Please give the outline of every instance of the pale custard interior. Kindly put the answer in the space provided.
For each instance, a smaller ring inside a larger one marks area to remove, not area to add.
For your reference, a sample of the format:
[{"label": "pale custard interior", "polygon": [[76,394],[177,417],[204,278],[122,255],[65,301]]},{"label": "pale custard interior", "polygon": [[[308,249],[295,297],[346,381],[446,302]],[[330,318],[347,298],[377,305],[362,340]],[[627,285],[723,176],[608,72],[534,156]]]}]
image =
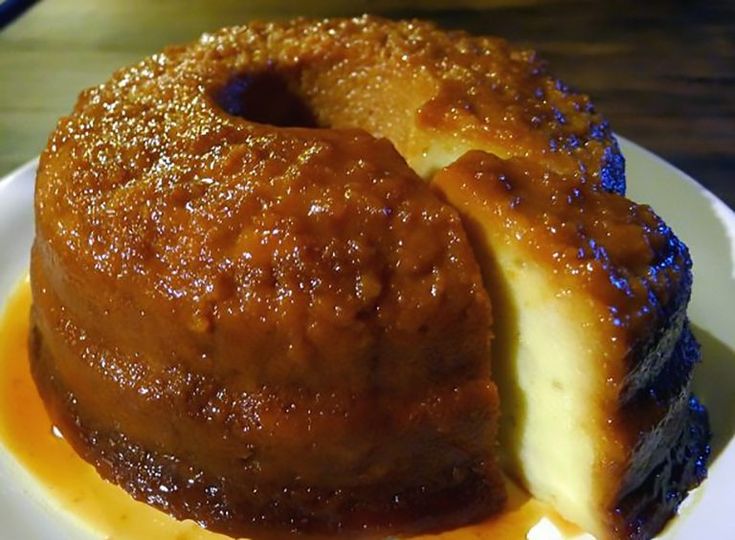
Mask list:
[{"label": "pale custard interior", "polygon": [[494,213],[494,202],[468,198],[462,187],[442,182],[438,187],[447,199],[463,216],[468,233],[483,273],[483,278],[493,303],[493,325],[492,370],[501,398],[501,416],[499,446],[506,471],[518,480],[537,498],[552,505],[561,515],[601,538],[607,537],[602,484],[599,480],[599,465],[603,456],[606,426],[602,394],[606,377],[602,368],[607,352],[603,345],[609,342],[600,323],[599,306],[579,291],[560,281],[554,270],[539,262],[516,239],[510,241]]}]

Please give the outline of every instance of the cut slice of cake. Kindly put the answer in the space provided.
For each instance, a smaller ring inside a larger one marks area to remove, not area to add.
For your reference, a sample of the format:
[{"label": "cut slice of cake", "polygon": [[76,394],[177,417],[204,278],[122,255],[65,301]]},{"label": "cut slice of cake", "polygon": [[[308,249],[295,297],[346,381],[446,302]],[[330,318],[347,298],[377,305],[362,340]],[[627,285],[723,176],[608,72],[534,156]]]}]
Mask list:
[{"label": "cut slice of cake", "polygon": [[659,530],[691,488],[704,478],[709,434],[706,412],[690,394],[692,369],[700,354],[685,315],[691,287],[691,265],[687,249],[651,209],[604,190],[598,182],[560,176],[522,158],[503,160],[482,151],[472,151],[436,174],[433,184],[462,215],[481,265],[496,315],[493,369],[500,390],[502,411],[501,439],[509,471],[536,497],[553,505],[561,514],[600,538],[648,538]]}]

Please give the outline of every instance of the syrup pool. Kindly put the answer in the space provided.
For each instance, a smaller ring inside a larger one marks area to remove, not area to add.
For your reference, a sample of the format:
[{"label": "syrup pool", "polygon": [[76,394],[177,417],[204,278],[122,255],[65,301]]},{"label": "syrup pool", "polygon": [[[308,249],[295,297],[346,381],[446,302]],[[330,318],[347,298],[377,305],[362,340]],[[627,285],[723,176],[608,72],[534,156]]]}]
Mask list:
[{"label": "syrup pool", "polygon": [[[51,422],[38,395],[29,370],[27,341],[31,300],[29,281],[25,278],[8,300],[0,322],[0,443],[31,476],[52,507],[78,521],[81,527],[91,530],[100,538],[122,540],[228,540],[226,536],[207,531],[190,521],[179,521],[153,508],[134,500],[122,489],[101,479],[92,466],[78,457]],[[559,517],[547,506],[531,498],[519,488],[508,482],[509,497],[505,512],[482,523],[442,533],[417,537],[412,540],[477,540],[504,539],[553,540],[576,537],[582,532]]]}]

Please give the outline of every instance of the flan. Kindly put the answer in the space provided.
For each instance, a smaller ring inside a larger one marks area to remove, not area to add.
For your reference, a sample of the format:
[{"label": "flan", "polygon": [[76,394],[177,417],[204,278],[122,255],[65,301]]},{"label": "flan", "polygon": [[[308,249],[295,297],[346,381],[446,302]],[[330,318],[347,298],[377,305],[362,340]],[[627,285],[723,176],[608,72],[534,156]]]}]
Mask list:
[{"label": "flan", "polygon": [[502,510],[504,491],[496,458],[498,422],[503,459],[510,473],[535,495],[601,538],[647,538],[657,531],[689,489],[703,477],[708,434],[705,412],[690,395],[691,373],[699,354],[685,317],[691,285],[690,260],[685,247],[650,209],[625,200],[624,161],[610,127],[585,96],[552,77],[536,54],[498,39],[439,29],[428,22],[359,18],[252,23],[204,35],[193,44],[165,49],[82,93],[72,113],[60,121],[40,160],[36,193],[36,231],[31,264],[33,299],[31,350],[33,376],[53,418],[75,449],[105,477],[147,503],[230,535],[342,534],[366,537],[445,529],[486,518]]}]

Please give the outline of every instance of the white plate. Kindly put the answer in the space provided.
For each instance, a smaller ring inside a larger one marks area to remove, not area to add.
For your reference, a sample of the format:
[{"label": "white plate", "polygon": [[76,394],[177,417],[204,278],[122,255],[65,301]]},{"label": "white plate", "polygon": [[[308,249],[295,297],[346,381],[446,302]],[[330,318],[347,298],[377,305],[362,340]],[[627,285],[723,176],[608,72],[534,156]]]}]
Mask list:
[{"label": "white plate", "polygon": [[[687,498],[681,512],[660,539],[735,539],[735,504],[732,493],[735,482],[735,213],[691,178],[654,155],[631,142],[621,139],[621,146],[627,161],[628,195],[634,200],[651,204],[690,248],[695,264],[694,290],[689,312],[696,334],[702,343],[704,361],[697,373],[696,390],[709,409],[714,436],[710,476],[694,495]],[[60,514],[5,450],[0,447],[0,539],[76,539],[90,537],[74,521]],[[0,181],[0,306],[26,269],[33,232],[33,187],[36,162],[31,162]]]}]

